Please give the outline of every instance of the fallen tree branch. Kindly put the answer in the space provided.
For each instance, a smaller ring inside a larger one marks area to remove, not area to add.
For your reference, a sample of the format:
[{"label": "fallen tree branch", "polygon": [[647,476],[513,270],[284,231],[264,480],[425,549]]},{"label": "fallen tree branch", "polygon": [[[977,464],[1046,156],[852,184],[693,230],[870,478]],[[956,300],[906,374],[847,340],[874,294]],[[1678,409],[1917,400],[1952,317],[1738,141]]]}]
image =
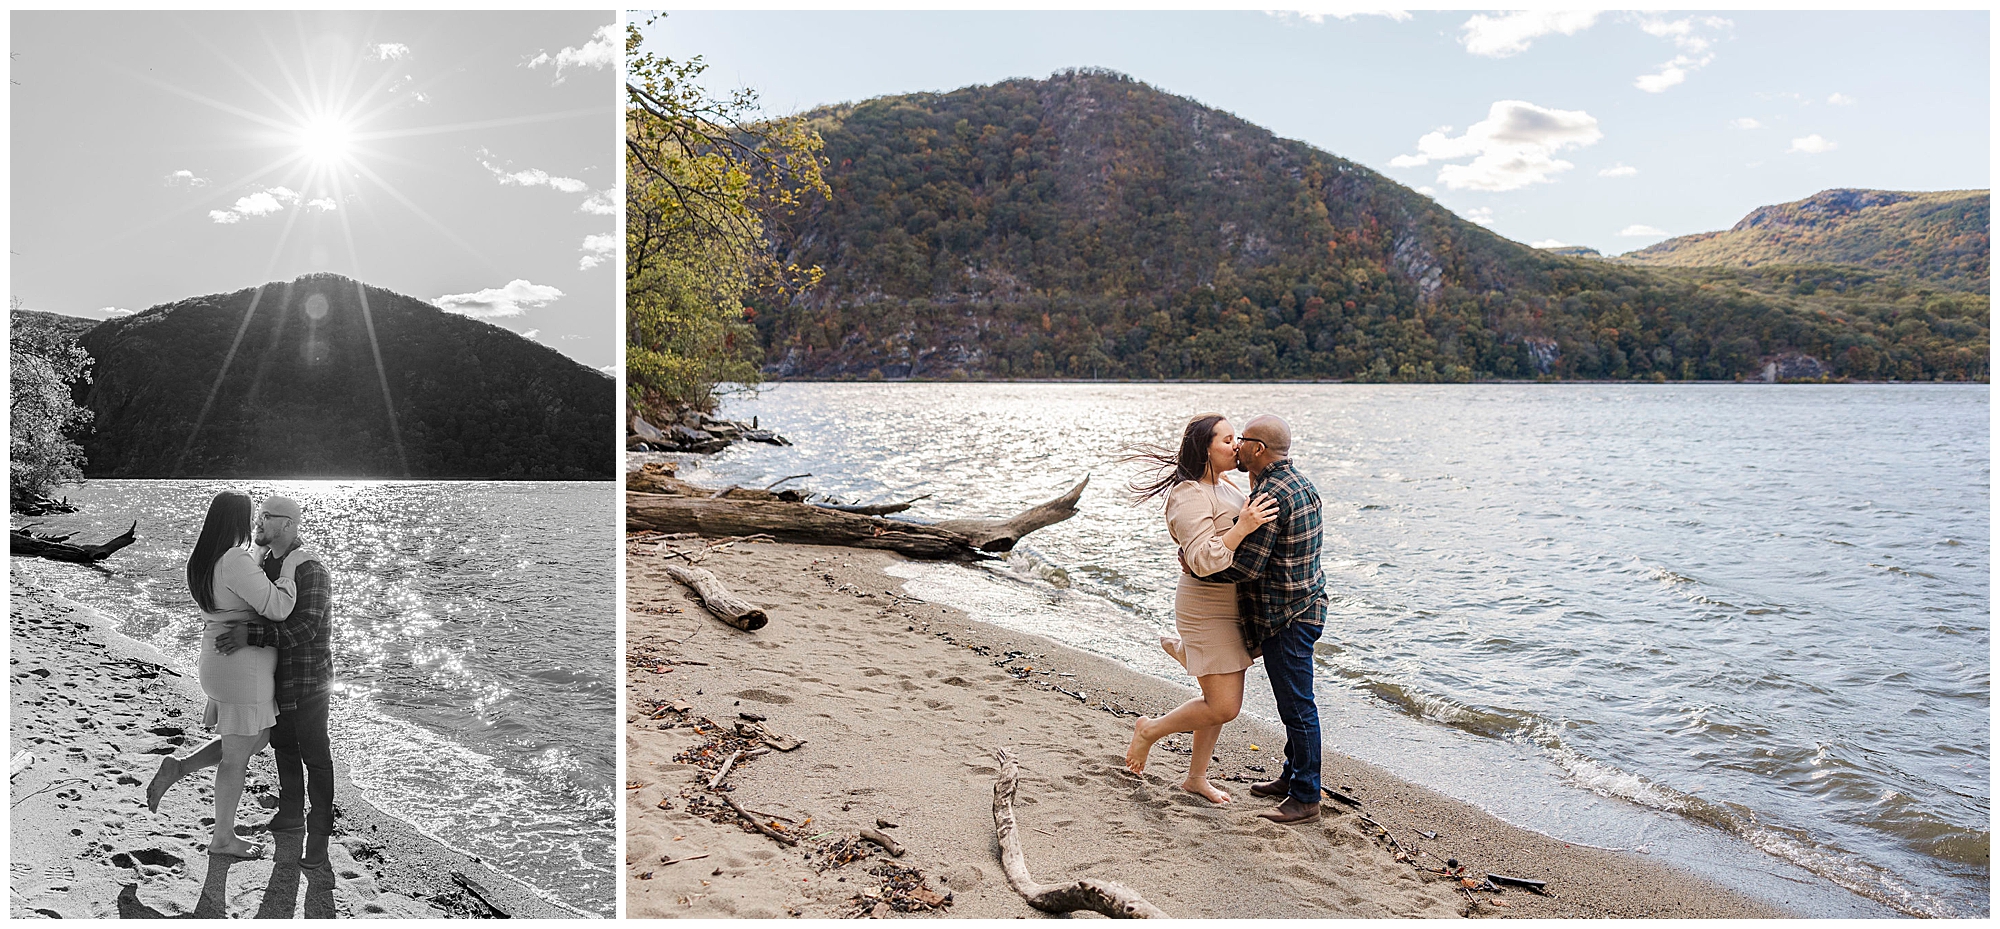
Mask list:
[{"label": "fallen tree branch", "polygon": [[768,618],[764,611],[734,595],[713,574],[701,568],[664,562],[660,566],[662,570],[692,589],[705,607],[720,620],[745,631],[755,631],[768,624]]},{"label": "fallen tree branch", "polygon": [[1076,503],[1090,480],[1088,475],[1065,494],[1004,520],[982,519],[947,520],[934,524],[936,528],[961,534],[972,540],[973,546],[983,552],[1002,553],[1010,551],[1021,537],[1046,526],[1065,520],[1076,513]]},{"label": "fallen tree branch", "polygon": [[1004,520],[953,520],[931,525],[846,512],[828,507],[784,500],[765,491],[733,488],[726,500],[713,497],[712,492],[660,474],[632,475],[626,495],[627,531],[696,532],[707,537],[764,534],[780,542],[885,549],[916,557],[972,559],[1010,550],[1023,535],[1072,516],[1088,477],[1061,496]]},{"label": "fallen tree branch", "polygon": [[17,557],[38,557],[74,563],[93,563],[104,560],[117,551],[136,541],[136,520],[126,532],[103,543],[92,545],[77,545],[66,541],[70,535],[54,536],[40,535],[18,530],[10,530],[10,555]]},{"label": "fallen tree branch", "polygon": [[1134,891],[1114,882],[1088,878],[1064,885],[1043,885],[1033,880],[1020,845],[1013,809],[1013,798],[1018,785],[1018,765],[1012,754],[1003,749],[995,749],[995,756],[1001,767],[994,789],[993,813],[1000,850],[1001,865],[1011,886],[1034,908],[1045,912],[1060,913],[1088,910],[1113,918],[1168,918],[1166,914]]}]

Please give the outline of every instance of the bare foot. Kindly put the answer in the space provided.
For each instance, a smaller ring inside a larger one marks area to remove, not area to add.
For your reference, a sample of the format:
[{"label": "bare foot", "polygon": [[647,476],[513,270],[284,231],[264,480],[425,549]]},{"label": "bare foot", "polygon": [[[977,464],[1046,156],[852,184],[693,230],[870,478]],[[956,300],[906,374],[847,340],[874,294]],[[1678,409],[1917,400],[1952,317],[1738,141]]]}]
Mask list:
[{"label": "bare foot", "polygon": [[1231,801],[1230,794],[1216,787],[1205,778],[1198,779],[1190,778],[1181,785],[1182,789],[1203,797],[1212,803],[1220,805]]},{"label": "bare foot", "polygon": [[249,842],[233,835],[228,837],[212,838],[208,850],[209,855],[251,860],[263,857],[263,846]]},{"label": "bare foot", "polygon": [[157,770],[147,788],[147,805],[149,810],[156,812],[161,801],[168,790],[181,776],[179,760],[171,755],[163,757]]},{"label": "bare foot", "polygon": [[1142,774],[1146,765],[1150,749],[1158,739],[1145,737],[1143,734],[1145,725],[1155,722],[1153,718],[1141,716],[1135,722],[1134,733],[1126,754],[1126,769],[1134,774]]},{"label": "bare foot", "polygon": [[1161,646],[1166,653],[1185,668],[1187,663],[1184,643],[1178,638],[1174,637],[1162,636],[1159,640]]}]

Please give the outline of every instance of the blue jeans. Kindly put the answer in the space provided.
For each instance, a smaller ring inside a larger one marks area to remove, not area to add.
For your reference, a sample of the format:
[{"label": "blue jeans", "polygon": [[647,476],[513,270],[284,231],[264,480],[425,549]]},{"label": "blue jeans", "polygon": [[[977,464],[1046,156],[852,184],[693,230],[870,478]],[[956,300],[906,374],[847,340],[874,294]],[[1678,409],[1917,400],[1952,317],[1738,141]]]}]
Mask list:
[{"label": "blue jeans", "polygon": [[[1286,729],[1285,762],[1279,781],[1289,783],[1290,799],[1316,806],[1320,803],[1321,735],[1313,686],[1314,672],[1314,646],[1323,632],[1323,625],[1294,621],[1264,641],[1262,651],[1267,675],[1273,688],[1277,709]],[[1319,617],[1324,615],[1324,610],[1315,610]]]},{"label": "blue jeans", "polygon": [[[305,817],[309,833],[325,836],[333,833],[333,767],[328,728],[330,704],[330,692],[300,700],[295,710],[281,711],[269,735],[281,787],[277,818],[294,821]],[[308,798],[311,808],[309,817],[305,815]]]}]

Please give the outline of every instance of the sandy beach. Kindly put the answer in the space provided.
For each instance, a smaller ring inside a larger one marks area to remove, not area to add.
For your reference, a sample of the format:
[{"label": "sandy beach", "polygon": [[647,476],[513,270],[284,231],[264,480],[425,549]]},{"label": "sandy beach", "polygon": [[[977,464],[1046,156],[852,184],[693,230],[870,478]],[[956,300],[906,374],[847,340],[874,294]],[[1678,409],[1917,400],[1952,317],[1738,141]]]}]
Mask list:
[{"label": "sandy beach", "polygon": [[518,882],[428,837],[411,825],[373,807],[350,781],[336,754],[336,832],[331,848],[332,874],[297,868],[303,833],[272,835],[262,827],[277,804],[277,781],[268,749],[253,760],[239,818],[239,833],[276,851],[264,860],[242,861],[206,855],[213,781],[206,771],[177,783],[155,814],[145,807],[145,787],[164,753],[184,754],[208,738],[199,724],[203,699],[192,669],[177,667],[154,648],[119,634],[105,615],[29,585],[15,571],[10,578],[11,816],[11,909],[14,918],[305,917],[439,917],[492,915],[495,908],[517,917],[567,918],[580,915],[550,904]]},{"label": "sandy beach", "polygon": [[[1000,871],[992,809],[998,747],[1019,758],[1020,783],[1015,806],[1028,867],[1042,884],[1092,877],[1120,881],[1175,917],[1778,917],[1792,915],[1641,855],[1572,845],[1506,824],[1488,814],[1336,753],[1325,758],[1325,785],[1361,802],[1359,809],[1330,799],[1319,822],[1286,828],[1253,815],[1271,803],[1248,795],[1247,781],[1264,779],[1282,763],[1282,730],[1245,716],[1225,729],[1211,775],[1236,801],[1219,807],[1179,789],[1188,753],[1186,737],[1160,744],[1143,779],[1120,767],[1135,713],[1158,715],[1194,692],[1048,640],[969,621],[959,610],[910,598],[884,569],[900,556],[856,549],[739,542],[708,552],[700,565],[771,615],[769,626],[748,633],[718,622],[659,567],[666,549],[700,550],[700,542],[628,543],[626,912],[633,917],[837,917],[872,914],[1006,918],[1035,916]],[[1478,884],[1489,873],[1547,881],[1548,896],[1517,888],[1470,889],[1442,872],[1452,859]],[[791,846],[747,826],[707,785],[732,756],[723,792]],[[856,838],[871,827],[906,850],[899,858]]]}]

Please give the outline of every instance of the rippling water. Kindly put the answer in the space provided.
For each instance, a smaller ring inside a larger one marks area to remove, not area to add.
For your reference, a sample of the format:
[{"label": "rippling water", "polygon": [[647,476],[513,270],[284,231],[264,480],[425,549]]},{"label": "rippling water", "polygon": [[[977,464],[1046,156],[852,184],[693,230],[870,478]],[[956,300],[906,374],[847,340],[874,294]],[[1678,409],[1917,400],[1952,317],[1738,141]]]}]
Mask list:
[{"label": "rippling water", "polygon": [[111,558],[104,572],[30,559],[20,565],[35,582],[111,615],[123,631],[193,666],[202,625],[184,582],[184,566],[213,493],[225,489],[292,496],[306,511],[305,536],[333,569],[336,689],[331,725],[335,751],[373,803],[572,907],[609,917],[613,911],[616,650],[615,483],[339,481],[256,482],[99,480],[64,490],[82,513],[31,521],[99,542],[138,520],[140,541]]},{"label": "rippling water", "polygon": [[1004,571],[910,566],[912,586],[966,603],[983,618],[1051,635],[1159,675],[1178,674],[1151,641],[1171,625],[1175,562],[1157,510],[1127,505],[1117,489],[1132,473],[1113,461],[1125,441],[1170,441],[1194,411],[1282,412],[1296,430],[1295,456],[1326,497],[1326,566],[1333,603],[1318,674],[1330,746],[1483,805],[1512,821],[1578,841],[1651,852],[1724,877],[1759,872],[1763,891],[1820,915],[1872,912],[1853,893],[1909,914],[1983,916],[1990,910],[1989,425],[1986,386],[1505,386],[941,384],[785,384],[733,402],[724,412],[779,430],[795,447],[735,446],[696,479],[750,486],[806,471],[808,487],[874,502],[932,493],[913,513],[932,518],[1004,514],[1055,495],[1086,471],[1095,475],[1078,517],[1037,533]]}]

